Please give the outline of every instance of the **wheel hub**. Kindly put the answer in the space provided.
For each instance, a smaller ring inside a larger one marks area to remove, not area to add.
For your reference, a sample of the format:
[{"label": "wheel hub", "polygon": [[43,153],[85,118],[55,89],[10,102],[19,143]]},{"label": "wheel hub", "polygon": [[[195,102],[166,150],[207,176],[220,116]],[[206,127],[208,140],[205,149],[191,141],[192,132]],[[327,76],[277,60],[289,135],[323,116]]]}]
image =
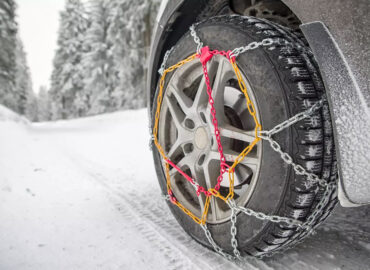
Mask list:
[{"label": "wheel hub", "polygon": [[210,140],[210,139],[205,128],[204,127],[200,127],[196,129],[194,136],[194,143],[198,149],[202,150],[206,147]]}]

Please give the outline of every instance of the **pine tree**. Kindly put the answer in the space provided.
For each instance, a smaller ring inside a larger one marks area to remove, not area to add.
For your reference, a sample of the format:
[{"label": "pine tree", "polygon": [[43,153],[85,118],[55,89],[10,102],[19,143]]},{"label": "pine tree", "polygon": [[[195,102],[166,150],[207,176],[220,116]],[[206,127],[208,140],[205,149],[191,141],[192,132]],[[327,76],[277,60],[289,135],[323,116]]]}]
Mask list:
[{"label": "pine tree", "polygon": [[[90,0],[87,7],[89,18],[86,20],[84,11],[79,0],[67,0],[66,11],[62,12],[59,32],[58,47],[54,61],[54,69],[52,74],[50,95],[52,116],[53,119],[66,118],[104,113],[120,109],[133,109],[145,107],[145,87],[147,70],[146,66],[149,53],[150,40],[155,17],[160,1],[156,0],[138,0],[134,1],[122,0]],[[77,33],[83,36],[84,43],[76,42],[76,36],[71,34],[71,29],[77,28],[72,33]],[[72,5],[77,5],[72,12],[68,7]]]},{"label": "pine tree", "polygon": [[97,0],[93,0],[89,2],[90,18],[91,24],[87,32],[85,42],[87,51],[84,56],[83,60],[83,64],[85,72],[85,77],[84,81],[85,89],[82,96],[76,101],[84,104],[88,102],[88,114],[91,115],[112,111],[112,100],[111,96],[114,86],[115,71],[113,67],[113,56],[111,53],[111,44],[108,42],[107,37],[110,21],[109,20],[110,16],[109,1]]},{"label": "pine tree", "polygon": [[49,121],[51,118],[51,107],[49,95],[46,87],[45,86],[41,86],[38,95],[38,121]]},{"label": "pine tree", "polygon": [[16,76],[16,57],[15,50],[17,42],[16,40],[17,32],[18,27],[15,20],[15,16],[16,5],[13,0],[2,0],[0,3],[0,103],[6,106],[15,111],[17,110],[17,95],[15,86]]},{"label": "pine tree", "polygon": [[34,121],[38,118],[36,114],[35,109],[36,98],[32,88],[32,84],[30,72],[29,68],[27,63],[26,54],[24,50],[23,44],[19,37],[17,38],[16,55],[16,81],[17,105],[17,112],[22,115],[25,115],[29,120]]},{"label": "pine tree", "polygon": [[51,88],[50,93],[52,100],[52,115],[53,119],[57,119],[61,118],[66,119],[81,116],[81,109],[76,106],[76,97],[81,95],[80,91],[83,91],[83,68],[82,63],[83,45],[84,39],[88,25],[88,21],[86,17],[86,12],[83,5],[80,0],[66,0],[65,10],[60,13],[60,24],[58,42],[58,48],[54,60],[54,67],[51,79]]},{"label": "pine tree", "polygon": [[113,95],[116,101],[116,108],[133,109],[144,107],[146,103],[146,95],[145,90],[147,67],[146,67],[149,51],[150,43],[150,39],[154,22],[154,18],[160,1],[144,0],[129,1],[125,0],[116,0],[108,2],[115,3],[114,12],[112,16],[112,22],[109,31],[109,41],[113,44],[112,49],[112,53],[114,56],[114,65],[118,73],[119,81],[114,90]]},{"label": "pine tree", "polygon": [[38,120],[38,101],[36,95],[33,94],[27,97],[27,103],[25,115],[29,120],[33,122],[37,122]]}]

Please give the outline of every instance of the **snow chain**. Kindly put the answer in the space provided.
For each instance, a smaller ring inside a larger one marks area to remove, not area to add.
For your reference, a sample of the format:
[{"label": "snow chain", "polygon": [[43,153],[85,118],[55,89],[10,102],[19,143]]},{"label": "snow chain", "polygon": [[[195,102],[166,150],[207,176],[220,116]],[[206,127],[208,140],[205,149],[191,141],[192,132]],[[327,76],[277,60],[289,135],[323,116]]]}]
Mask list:
[{"label": "snow chain", "polygon": [[[166,69],[166,62],[173,48],[166,52],[161,66],[159,70],[160,76],[159,93],[157,99],[157,107],[155,115],[155,120],[152,139],[158,151],[164,160],[167,188],[167,194],[165,198],[177,206],[197,223],[202,227],[209,242],[217,253],[230,260],[242,260],[244,259],[238,249],[236,221],[237,223],[237,214],[240,212],[258,219],[276,223],[283,223],[297,228],[297,232],[289,242],[296,240],[300,240],[301,236],[312,233],[315,225],[314,223],[317,217],[330,200],[330,196],[337,188],[336,181],[332,182],[328,182],[314,174],[309,172],[302,166],[294,162],[292,157],[287,153],[283,151],[281,147],[273,138],[274,135],[315,113],[323,104],[323,100],[320,100],[307,110],[297,114],[268,131],[263,130],[257,119],[254,106],[248,95],[246,86],[235,60],[237,56],[248,51],[254,50],[260,47],[267,47],[275,45],[287,45],[295,48],[301,51],[306,49],[298,45],[299,46],[295,46],[288,41],[280,38],[276,39],[267,38],[259,42],[251,42],[247,46],[236,48],[231,51],[210,51],[208,47],[203,45],[195,30],[194,25],[190,26],[190,33],[194,40],[197,46],[197,52],[174,65]],[[220,174],[214,188],[206,189],[198,184],[196,180],[189,176],[173,163],[167,156],[158,140],[158,128],[165,81],[166,75],[187,63],[196,59],[197,57],[202,65],[207,87],[207,92],[211,108],[212,122],[220,156]],[[234,194],[234,168],[238,165],[260,140],[265,140],[269,143],[273,150],[280,154],[283,161],[287,164],[292,166],[296,174],[306,176],[307,180],[313,184],[316,183],[324,189],[323,196],[315,207],[311,215],[304,222],[290,218],[264,214],[241,206],[237,206],[233,198]],[[255,123],[255,139],[239,155],[231,166],[227,165],[224,157],[223,152],[215,109],[213,105],[212,91],[208,75],[206,64],[214,55],[221,55],[227,58],[230,62],[237,77],[240,88],[245,96],[247,107]],[[222,199],[231,208],[231,245],[233,249],[234,256],[230,255],[219,246],[214,240],[206,224],[207,216],[210,200],[212,196]],[[198,217],[180,203],[173,194],[171,187],[170,170],[170,166],[174,168],[192,184],[198,196],[202,193],[206,194],[206,199],[204,209],[201,218]],[[224,197],[219,193],[220,185],[224,175],[227,171],[230,184],[228,195]],[[282,247],[290,244],[288,243]]]}]

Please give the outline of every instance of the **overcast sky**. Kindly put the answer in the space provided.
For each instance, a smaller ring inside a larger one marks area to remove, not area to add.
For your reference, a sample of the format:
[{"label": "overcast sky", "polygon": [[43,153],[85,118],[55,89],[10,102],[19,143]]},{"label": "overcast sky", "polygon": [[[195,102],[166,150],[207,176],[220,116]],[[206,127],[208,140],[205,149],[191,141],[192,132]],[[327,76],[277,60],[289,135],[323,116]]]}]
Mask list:
[{"label": "overcast sky", "polygon": [[59,23],[59,12],[64,8],[64,0],[17,0],[18,6],[18,19],[20,35],[25,47],[28,63],[31,70],[34,91],[38,92],[41,85],[49,86],[49,81],[52,69],[52,61],[54,56],[54,52],[56,48],[57,34]]}]

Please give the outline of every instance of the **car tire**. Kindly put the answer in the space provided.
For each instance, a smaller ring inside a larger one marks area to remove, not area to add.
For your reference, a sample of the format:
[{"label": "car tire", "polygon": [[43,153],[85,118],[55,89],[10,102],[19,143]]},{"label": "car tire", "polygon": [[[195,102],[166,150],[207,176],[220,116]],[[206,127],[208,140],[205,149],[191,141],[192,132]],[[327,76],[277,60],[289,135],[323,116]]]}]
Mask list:
[{"label": "car tire", "polygon": [[[286,28],[262,19],[234,15],[213,17],[196,25],[196,30],[202,42],[214,50],[229,50],[246,45],[251,42],[271,38],[289,41],[289,44],[283,43],[246,52],[237,57],[237,64],[251,85],[260,113],[260,117],[263,130],[268,130],[287,119],[309,108],[316,102],[325,97],[325,91],[318,67],[310,50],[302,39]],[[267,142],[262,141],[262,161],[257,183],[252,195],[245,206],[256,211],[296,219],[304,222],[321,199],[324,189],[308,181],[306,177],[295,173],[292,167],[283,162],[279,154],[274,151]],[[338,180],[332,128],[328,105],[325,100],[323,107],[310,117],[299,122],[277,134],[274,138],[287,153],[292,156],[294,161],[303,166],[306,170],[315,174],[329,182]],[[237,223],[237,239],[242,255],[264,256],[294,245],[308,235],[308,231],[303,233],[298,231],[293,226],[261,220],[239,213]],[[176,206],[168,202],[171,212],[185,231],[201,244],[211,248],[202,228]],[[167,66],[173,65],[196,51],[196,46],[189,32],[179,40],[168,58]],[[220,224],[207,224],[216,243],[232,255],[230,229],[231,223],[230,219]],[[313,223],[315,227],[325,220],[338,201],[333,191],[328,201]],[[163,193],[167,193],[165,175],[159,153],[154,149],[153,154],[158,180]],[[152,122],[155,120],[157,89],[153,105]],[[168,74],[165,83],[165,89],[172,75]]]}]

